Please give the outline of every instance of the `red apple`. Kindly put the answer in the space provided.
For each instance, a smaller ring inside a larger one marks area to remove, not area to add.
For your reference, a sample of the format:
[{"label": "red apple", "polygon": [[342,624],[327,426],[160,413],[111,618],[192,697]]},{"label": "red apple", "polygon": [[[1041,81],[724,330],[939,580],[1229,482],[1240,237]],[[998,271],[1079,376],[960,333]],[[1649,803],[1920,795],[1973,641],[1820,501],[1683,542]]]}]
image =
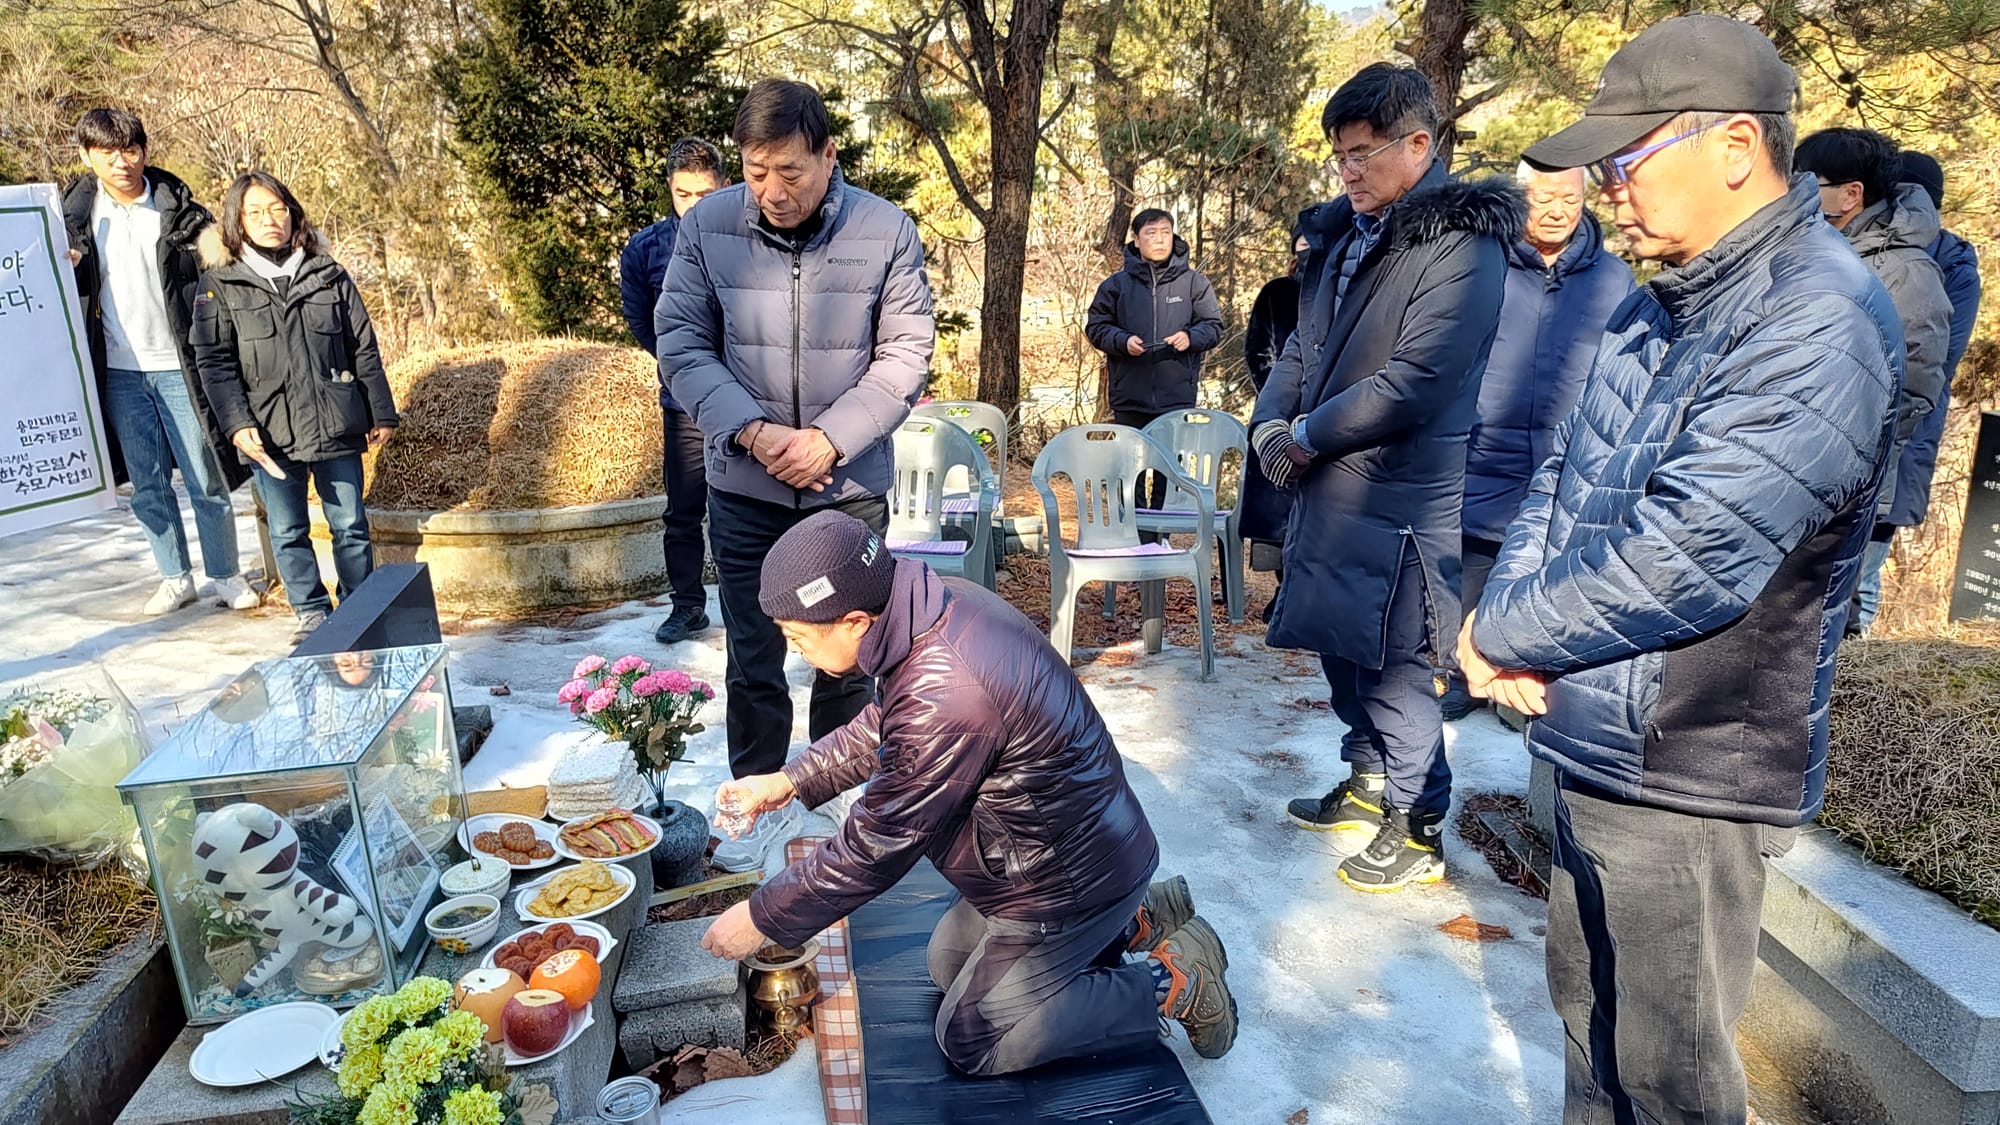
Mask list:
[{"label": "red apple", "polygon": [[503,1008],[502,1022],[505,1041],[520,1056],[534,1056],[547,1053],[560,1045],[568,1030],[571,1014],[566,998],[559,992],[549,989],[528,989],[515,994],[507,1000]]},{"label": "red apple", "polygon": [[510,970],[496,967],[471,970],[459,979],[455,988],[455,1006],[478,1016],[486,1026],[486,1042],[499,1043],[503,1037],[502,1015],[507,1000],[527,988],[526,981]]}]

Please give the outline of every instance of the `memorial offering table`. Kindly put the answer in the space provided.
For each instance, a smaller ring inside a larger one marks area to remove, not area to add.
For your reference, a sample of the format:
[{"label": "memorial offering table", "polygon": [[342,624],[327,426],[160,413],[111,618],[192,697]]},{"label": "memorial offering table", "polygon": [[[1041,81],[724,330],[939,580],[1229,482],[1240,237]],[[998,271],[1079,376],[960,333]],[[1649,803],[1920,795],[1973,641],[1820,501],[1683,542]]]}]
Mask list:
[{"label": "memorial offering table", "polygon": [[[322,1095],[334,1092],[333,1075],[317,1062],[275,1081],[234,1089],[217,1089],[200,1084],[189,1074],[188,1060],[208,1028],[190,1028],[185,1030],[117,1120],[117,1125],[182,1125],[196,1122],[215,1125],[286,1125],[291,1120],[288,1105],[304,1095]],[[591,920],[609,930],[619,943],[606,955],[602,968],[603,984],[590,1008],[595,1023],[560,1053],[539,1062],[509,1069],[516,1088],[545,1085],[557,1101],[556,1122],[567,1123],[595,1114],[597,1094],[608,1080],[618,1039],[612,998],[624,957],[641,927],[653,890],[651,862],[643,855],[622,863],[639,880],[632,893],[615,908]],[[501,930],[492,942],[463,956],[452,956],[432,943],[421,961],[420,974],[453,982],[479,965],[487,952],[530,924],[519,921],[511,888],[503,902]],[[515,875],[515,887],[547,873],[529,871]]]}]

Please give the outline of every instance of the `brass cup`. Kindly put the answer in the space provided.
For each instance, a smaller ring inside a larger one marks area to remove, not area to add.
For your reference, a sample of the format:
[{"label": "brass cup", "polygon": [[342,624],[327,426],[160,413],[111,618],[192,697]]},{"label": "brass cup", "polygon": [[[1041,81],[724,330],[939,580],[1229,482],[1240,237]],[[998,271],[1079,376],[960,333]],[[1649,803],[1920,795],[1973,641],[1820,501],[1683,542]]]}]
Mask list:
[{"label": "brass cup", "polygon": [[796,949],[769,945],[742,961],[748,971],[747,991],[750,1004],[751,1030],[758,1039],[780,1036],[796,1037],[810,1025],[810,1010],[820,997],[819,980],[813,963],[819,948],[817,941],[809,941]]}]

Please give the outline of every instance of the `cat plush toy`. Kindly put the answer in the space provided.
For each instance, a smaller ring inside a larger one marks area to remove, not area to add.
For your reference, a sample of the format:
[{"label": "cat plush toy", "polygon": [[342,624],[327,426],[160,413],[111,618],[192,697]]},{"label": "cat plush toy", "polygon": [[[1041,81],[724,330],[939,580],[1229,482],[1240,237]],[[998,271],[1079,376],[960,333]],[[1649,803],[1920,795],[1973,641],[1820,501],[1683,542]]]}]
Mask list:
[{"label": "cat plush toy", "polygon": [[292,962],[304,945],[314,941],[339,950],[361,947],[373,939],[373,926],[353,899],[337,894],[297,870],[300,840],[291,825],[274,811],[255,803],[235,803],[199,816],[192,844],[196,875],[208,886],[245,909],[251,921],[275,946],[252,967],[235,990],[238,997],[247,996]]}]

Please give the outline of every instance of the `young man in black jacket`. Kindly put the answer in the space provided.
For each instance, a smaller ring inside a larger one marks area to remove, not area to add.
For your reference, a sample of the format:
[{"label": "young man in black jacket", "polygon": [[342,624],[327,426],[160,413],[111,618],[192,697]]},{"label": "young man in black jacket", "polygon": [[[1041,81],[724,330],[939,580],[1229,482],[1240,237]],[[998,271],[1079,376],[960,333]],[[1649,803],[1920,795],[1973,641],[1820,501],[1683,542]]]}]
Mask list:
[{"label": "young man in black jacket", "polygon": [[117,469],[133,486],[132,509],[146,536],[163,581],[142,610],[151,617],[190,605],[197,596],[186,534],[171,478],[177,466],[187,487],[206,574],[212,581],[216,603],[237,609],[254,608],[261,600],[242,577],[230,492],[246,478],[198,385],[188,339],[195,286],[200,270],[194,241],[212,218],[178,177],[147,165],[148,139],[142,120],[128,111],[99,108],[85,113],[74,131],[80,160],[91,170],[65,190],[64,213],[98,392]]}]

